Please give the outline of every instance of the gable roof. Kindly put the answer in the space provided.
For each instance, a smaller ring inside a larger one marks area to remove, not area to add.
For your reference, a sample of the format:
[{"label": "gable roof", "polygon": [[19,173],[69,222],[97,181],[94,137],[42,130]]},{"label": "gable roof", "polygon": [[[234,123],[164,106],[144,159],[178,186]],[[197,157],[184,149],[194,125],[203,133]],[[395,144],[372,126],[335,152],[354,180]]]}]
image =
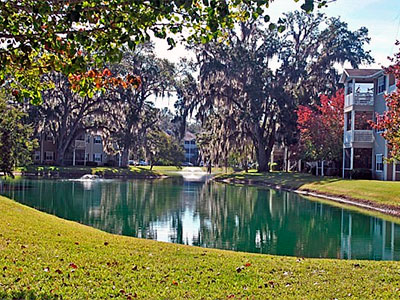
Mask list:
[{"label": "gable roof", "polygon": [[383,69],[344,69],[343,73],[340,79],[340,83],[344,83],[345,82],[347,78],[372,78],[381,74],[383,74]]},{"label": "gable roof", "polygon": [[186,131],[183,139],[185,141],[195,140],[196,138],[196,136],[192,133],[188,131]]}]

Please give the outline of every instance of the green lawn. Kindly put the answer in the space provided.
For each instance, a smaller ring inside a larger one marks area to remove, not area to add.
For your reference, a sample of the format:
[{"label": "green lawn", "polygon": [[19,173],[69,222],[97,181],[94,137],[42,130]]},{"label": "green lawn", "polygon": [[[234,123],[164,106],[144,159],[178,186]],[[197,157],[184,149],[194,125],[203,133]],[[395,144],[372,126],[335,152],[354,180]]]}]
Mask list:
[{"label": "green lawn", "polygon": [[65,167],[55,166],[41,166],[34,165],[26,167],[15,170],[24,174],[28,173],[33,174],[31,173],[49,174],[58,173],[61,177],[69,175],[73,175],[77,176],[87,174],[94,174],[107,177],[124,176],[134,178],[148,177],[155,176],[167,175],[171,173],[179,171],[180,169],[174,166],[154,166],[152,171],[149,166],[129,166],[128,168],[108,167],[100,167],[78,166],[69,166]]},{"label": "green lawn", "polygon": [[114,235],[72,222],[66,221],[21,205],[4,197],[0,197],[0,299],[135,299],[220,299],[392,299],[400,294],[400,262],[353,261],[322,259],[303,259],[215,250],[170,244]]},{"label": "green lawn", "polygon": [[253,170],[248,173],[241,172],[229,174],[225,174],[218,177],[220,179],[227,179],[257,184],[265,184],[280,185],[291,188],[302,190],[307,190],[325,193],[332,195],[350,197],[356,199],[367,200],[382,205],[386,205],[395,206],[400,208],[400,182],[369,180],[346,180],[339,178],[327,177],[323,178],[308,174],[296,173],[281,173],[277,172],[265,173],[258,173]]}]

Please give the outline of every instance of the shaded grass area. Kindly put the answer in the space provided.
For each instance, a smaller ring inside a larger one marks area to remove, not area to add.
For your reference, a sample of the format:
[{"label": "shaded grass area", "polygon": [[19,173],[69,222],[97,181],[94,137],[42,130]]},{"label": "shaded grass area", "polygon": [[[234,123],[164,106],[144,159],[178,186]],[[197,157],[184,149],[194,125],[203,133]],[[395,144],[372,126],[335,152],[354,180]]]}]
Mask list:
[{"label": "shaded grass area", "polygon": [[339,178],[329,177],[318,177],[310,174],[296,173],[281,173],[277,172],[265,173],[259,173],[253,170],[248,173],[240,172],[218,176],[218,180],[228,179],[234,181],[245,181],[249,183],[254,183],[278,185],[284,186],[289,188],[319,192],[337,196],[343,196],[355,199],[366,200],[379,204],[394,206],[400,208],[400,182],[369,180],[347,180]]},{"label": "shaded grass area", "polygon": [[149,166],[130,166],[126,168],[112,167],[101,167],[79,166],[65,166],[67,167],[57,166],[34,165],[25,167],[16,170],[24,175],[29,174],[43,176],[54,176],[56,175],[61,177],[70,176],[74,177],[89,174],[98,175],[107,178],[123,176],[121,177],[134,178],[159,177],[170,172],[176,172],[179,168],[172,166],[154,166],[151,171]]},{"label": "shaded grass area", "polygon": [[400,284],[400,263],[394,262],[352,261],[324,259],[303,259],[215,250],[171,244],[114,235],[72,222],[60,219],[21,205],[4,197],[0,197],[0,299],[111,299],[274,299],[392,299],[399,294]]}]

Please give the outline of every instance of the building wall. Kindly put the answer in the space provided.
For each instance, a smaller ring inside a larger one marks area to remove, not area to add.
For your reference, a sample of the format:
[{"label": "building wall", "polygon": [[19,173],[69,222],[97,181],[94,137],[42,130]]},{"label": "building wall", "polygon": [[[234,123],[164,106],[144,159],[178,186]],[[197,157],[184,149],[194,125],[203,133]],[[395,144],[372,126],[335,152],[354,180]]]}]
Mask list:
[{"label": "building wall", "polygon": [[[381,70],[377,69],[366,70],[360,69],[355,70],[346,70],[342,77],[341,82],[345,84],[347,92],[349,87],[352,90],[356,90],[353,85],[354,79],[358,85],[357,90],[363,84],[373,83],[374,89],[374,107],[361,104],[351,106],[349,99],[346,99],[347,106],[345,108],[345,112],[352,111],[352,119],[354,123],[354,115],[359,111],[373,111],[374,116],[377,114],[383,114],[387,109],[385,98],[385,94],[391,93],[396,90],[394,76],[390,75],[383,75]],[[385,164],[385,157],[388,157],[388,153],[387,144],[380,132],[373,131],[373,143],[365,142],[349,142],[351,137],[351,132],[344,133],[344,150],[343,157],[345,157],[345,151],[347,147],[355,152],[357,148],[372,148],[372,157],[371,162],[372,178],[380,180],[396,180],[400,179],[400,166],[397,167],[392,164]],[[353,169],[356,168],[356,160],[361,159],[366,156],[358,154],[357,158],[353,156]],[[356,131],[363,128],[358,128],[356,126],[354,134],[358,134],[358,138],[362,137],[361,133]],[[344,176],[351,174],[351,170],[344,171]],[[381,164],[377,164],[377,157],[383,159]],[[378,82],[381,82],[380,86],[382,91],[378,94],[379,88]],[[378,81],[385,76],[385,81]],[[345,113],[345,122],[348,117]],[[382,85],[384,82],[384,90],[382,90]],[[354,71],[357,71],[359,75],[356,75]],[[381,170],[376,168],[379,165]],[[368,74],[368,71],[373,72]]]},{"label": "building wall", "polygon": [[[85,147],[75,148],[75,165],[83,165],[87,162],[97,162],[98,165],[104,165],[109,159],[113,159],[115,157],[108,157],[104,151],[103,144],[99,135],[83,134],[76,139],[85,142]],[[34,162],[37,164],[53,164],[57,161],[56,154],[56,150],[57,146],[52,139],[48,139],[44,136],[41,138],[39,138],[40,142],[39,148],[35,150],[34,157]],[[71,148],[66,151],[65,156],[65,161],[66,165],[72,165],[74,160],[74,151],[75,141],[74,141]],[[53,153],[53,160],[46,159],[46,152],[50,152]],[[100,143],[95,143],[95,138],[100,139]]]},{"label": "building wall", "polygon": [[[381,172],[376,170],[376,155],[381,153],[384,157],[386,154],[386,143],[384,139],[379,132],[374,131],[374,136],[373,155],[372,159],[373,163],[372,167],[373,173],[373,178],[380,180],[384,180],[384,171]],[[374,114],[379,113],[377,114],[382,114],[386,109],[386,105],[383,92],[380,94],[375,95],[374,106]],[[376,89],[377,85],[375,82],[375,87]]]},{"label": "building wall", "polygon": [[198,163],[198,157],[199,153],[198,152],[198,148],[196,144],[195,139],[190,139],[192,140],[184,140],[185,159],[186,162],[189,162],[194,164]]}]

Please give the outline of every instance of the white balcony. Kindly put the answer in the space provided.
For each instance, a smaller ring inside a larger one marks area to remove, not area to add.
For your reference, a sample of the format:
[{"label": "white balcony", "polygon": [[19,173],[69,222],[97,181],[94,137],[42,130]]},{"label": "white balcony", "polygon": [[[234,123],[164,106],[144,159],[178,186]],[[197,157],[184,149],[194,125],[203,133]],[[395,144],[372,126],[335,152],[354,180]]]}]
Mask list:
[{"label": "white balcony", "polygon": [[84,149],[86,145],[85,140],[75,140],[75,145],[74,145],[76,149]]},{"label": "white balcony", "polygon": [[368,106],[366,105],[373,106],[374,104],[374,94],[370,92],[364,92],[360,93],[352,93],[348,95],[345,96],[345,107],[351,106],[354,105],[361,105]]},{"label": "white balcony", "polygon": [[372,143],[374,140],[373,131],[371,130],[355,130],[353,136],[353,142],[361,142]]},{"label": "white balcony", "polygon": [[346,131],[344,135],[344,144],[348,146],[352,143],[356,142],[357,143],[370,143],[374,142],[374,138],[373,131],[371,130],[355,130],[353,131]]}]

